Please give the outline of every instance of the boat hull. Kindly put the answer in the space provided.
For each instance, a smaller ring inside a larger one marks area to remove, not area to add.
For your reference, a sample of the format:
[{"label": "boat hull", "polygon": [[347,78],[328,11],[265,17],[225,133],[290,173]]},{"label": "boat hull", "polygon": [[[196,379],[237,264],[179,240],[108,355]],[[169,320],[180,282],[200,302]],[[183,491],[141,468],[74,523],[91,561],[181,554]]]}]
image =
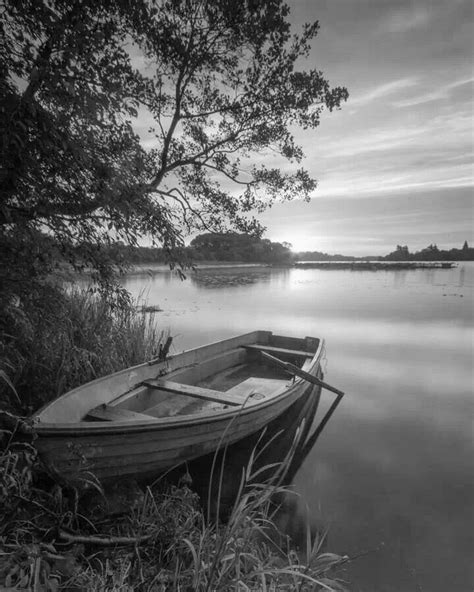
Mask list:
[{"label": "boat hull", "polygon": [[[41,413],[35,425],[36,446],[42,459],[51,472],[60,480],[77,485],[95,479],[104,482],[124,477],[143,481],[153,479],[165,471],[188,461],[213,452],[226,445],[232,444],[257,432],[282,414],[302,396],[319,391],[320,387],[301,379],[292,380],[279,394],[270,400],[216,411],[211,414],[207,413],[135,422],[118,421],[114,422],[79,422],[68,424],[63,421],[58,423],[41,421]],[[323,346],[321,341],[308,371],[316,377],[321,373],[320,364]],[[185,362],[190,352],[185,352],[181,361]]]},{"label": "boat hull", "polygon": [[168,427],[154,426],[146,427],[139,431],[128,429],[115,433],[40,435],[37,441],[37,447],[43,460],[56,475],[69,480],[84,480],[90,471],[101,481],[110,480],[122,475],[142,479],[151,478],[166,470],[182,463],[213,452],[224,445],[236,442],[260,430],[270,422],[281,415],[306,392],[314,387],[306,386],[297,388],[267,409],[257,409],[228,417],[208,419],[198,423],[195,420]]}]

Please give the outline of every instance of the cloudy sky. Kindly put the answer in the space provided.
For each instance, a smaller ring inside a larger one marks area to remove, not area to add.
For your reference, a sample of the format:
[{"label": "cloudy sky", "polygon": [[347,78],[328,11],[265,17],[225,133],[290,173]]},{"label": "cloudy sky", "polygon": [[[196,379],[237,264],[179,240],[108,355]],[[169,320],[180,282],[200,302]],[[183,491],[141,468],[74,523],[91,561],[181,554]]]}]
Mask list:
[{"label": "cloudy sky", "polygon": [[385,254],[399,244],[407,244],[412,251],[436,242],[440,248],[461,247],[464,240],[473,241],[473,44],[472,40],[473,6],[471,0],[290,0],[291,20],[296,24],[319,19],[321,28],[306,66],[321,69],[332,85],[346,85],[351,96],[341,111],[325,114],[318,130],[297,135],[306,153],[305,165],[320,182],[310,204],[297,201],[277,205],[261,217],[270,239],[291,242],[295,250],[311,250],[358,255]]}]

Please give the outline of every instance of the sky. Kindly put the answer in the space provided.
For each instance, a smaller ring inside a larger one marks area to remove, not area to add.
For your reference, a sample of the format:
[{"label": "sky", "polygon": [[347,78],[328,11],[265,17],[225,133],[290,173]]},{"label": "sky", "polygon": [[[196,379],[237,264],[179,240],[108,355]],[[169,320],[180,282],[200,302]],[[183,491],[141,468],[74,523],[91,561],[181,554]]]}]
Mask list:
[{"label": "sky", "polygon": [[276,205],[258,218],[267,228],[266,236],[273,240],[290,242],[296,251],[311,250],[352,255],[378,255],[393,251],[397,244],[408,245],[412,252],[435,242],[441,248],[461,247],[465,240],[474,243],[473,230],[473,5],[471,0],[290,0],[290,18],[296,29],[304,22],[319,20],[321,28],[309,58],[301,67],[321,69],[332,86],[347,86],[350,97],[341,110],[324,113],[319,128],[308,132],[297,132],[296,137],[305,150],[304,166],[320,182],[309,204],[298,200]]}]

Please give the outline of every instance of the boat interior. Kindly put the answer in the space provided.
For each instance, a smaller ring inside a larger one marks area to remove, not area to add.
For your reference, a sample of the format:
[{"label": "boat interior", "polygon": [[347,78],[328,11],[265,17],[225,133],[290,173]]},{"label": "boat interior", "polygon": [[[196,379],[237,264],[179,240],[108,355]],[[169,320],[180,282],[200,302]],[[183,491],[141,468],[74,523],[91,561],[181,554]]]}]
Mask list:
[{"label": "boat interior", "polygon": [[142,381],[126,392],[88,411],[82,421],[116,421],[131,420],[140,421],[177,416],[201,414],[224,409],[246,407],[275,397],[285,392],[295,378],[288,370],[279,365],[266,354],[295,366],[305,371],[309,369],[320,342],[315,338],[296,339],[269,334],[268,343],[239,344],[224,351],[208,355],[176,368],[161,368],[158,374]]}]

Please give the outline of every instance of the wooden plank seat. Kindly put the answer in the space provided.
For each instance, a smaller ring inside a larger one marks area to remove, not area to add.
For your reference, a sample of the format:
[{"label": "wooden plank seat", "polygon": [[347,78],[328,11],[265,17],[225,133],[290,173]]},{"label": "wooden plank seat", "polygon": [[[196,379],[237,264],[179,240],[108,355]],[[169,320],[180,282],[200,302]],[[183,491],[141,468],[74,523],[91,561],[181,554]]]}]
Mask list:
[{"label": "wooden plank seat", "polygon": [[262,345],[242,345],[242,347],[248,350],[258,351],[262,351],[270,353],[280,354],[284,356],[298,357],[307,358],[312,358],[314,355],[314,353],[301,350],[297,350],[281,348],[272,346]]},{"label": "wooden plank seat", "polygon": [[240,398],[228,393],[210,389],[165,380],[157,379],[152,382],[148,381],[143,382],[142,385],[151,388],[171,392],[176,394],[188,396],[221,403],[226,405],[241,406],[243,401]]},{"label": "wooden plank seat", "polygon": [[[212,409],[218,410],[223,405],[227,405],[230,397],[237,398],[239,406],[245,404],[248,399],[252,401],[259,401],[267,397],[270,393],[277,392],[282,392],[287,385],[289,381],[278,379],[270,379],[254,377],[250,377],[224,392],[187,385],[179,385],[194,389],[198,389],[214,393],[219,393],[216,397],[194,400],[182,407],[177,406],[169,399],[145,410],[144,413],[149,414],[155,417],[167,417],[179,415],[187,415],[202,412],[204,408],[209,412]],[[207,405],[212,401],[215,405]],[[183,389],[179,389],[181,395]]]},{"label": "wooden plank seat", "polygon": [[[273,379],[250,377],[225,392],[159,379],[152,381],[145,381],[140,386],[165,391],[171,393],[188,396],[196,399],[234,406],[242,406],[248,398],[259,400],[286,387],[288,381],[279,379]],[[141,412],[137,412],[106,404],[100,405],[88,412],[87,419],[92,419],[106,421],[137,421],[150,420],[156,417],[185,414],[193,409],[193,405],[187,405],[182,409],[178,408],[171,402],[164,401]]]}]

